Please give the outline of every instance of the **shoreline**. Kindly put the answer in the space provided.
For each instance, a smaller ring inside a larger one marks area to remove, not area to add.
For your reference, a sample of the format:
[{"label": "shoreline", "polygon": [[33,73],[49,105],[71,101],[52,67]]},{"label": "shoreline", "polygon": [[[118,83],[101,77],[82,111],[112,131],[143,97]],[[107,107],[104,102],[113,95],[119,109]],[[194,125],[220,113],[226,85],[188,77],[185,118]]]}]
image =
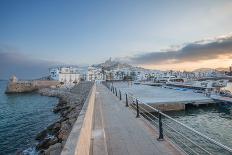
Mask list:
[{"label": "shoreline", "polygon": [[52,97],[57,97],[59,100],[57,104],[53,109],[53,112],[59,115],[60,118],[55,122],[50,125],[45,129],[36,135],[35,140],[39,142],[36,146],[36,150],[37,150],[39,155],[60,154],[63,148],[75,122],[78,117],[84,103],[94,83],[90,82],[81,82],[79,83],[69,90],[70,89],[56,88],[44,88],[39,90],[38,92],[40,95]]}]

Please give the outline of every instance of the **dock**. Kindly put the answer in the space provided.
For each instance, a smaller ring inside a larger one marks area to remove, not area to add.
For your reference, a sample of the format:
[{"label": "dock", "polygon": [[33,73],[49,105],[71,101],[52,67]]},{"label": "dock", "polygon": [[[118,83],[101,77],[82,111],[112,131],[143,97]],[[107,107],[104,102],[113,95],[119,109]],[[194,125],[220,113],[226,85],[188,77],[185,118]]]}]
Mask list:
[{"label": "dock", "polygon": [[211,95],[211,98],[216,101],[221,102],[232,103],[232,98],[228,97],[224,97],[219,95]]},{"label": "dock", "polygon": [[215,101],[211,98],[206,96],[205,94],[192,92],[194,91],[190,89],[184,89],[172,87],[168,88],[160,87],[145,85],[128,85],[124,83],[114,83],[114,86],[121,90],[121,91],[137,97],[138,97],[141,102],[148,104],[154,107],[163,111],[181,110],[185,110],[186,105],[190,104],[196,106],[207,104],[215,103]]},{"label": "dock", "polygon": [[205,90],[206,88],[205,87],[195,86],[188,84],[176,84],[172,83],[174,84],[166,84],[167,86],[171,86],[176,87],[185,88],[199,90]]},{"label": "dock", "polygon": [[103,155],[107,154],[118,155],[143,155],[141,154],[150,155],[176,155],[182,153],[167,141],[157,141],[158,133],[155,129],[151,127],[148,123],[141,118],[136,118],[134,113],[130,109],[125,107],[125,103],[123,103],[108,90],[105,86],[101,85],[97,85],[96,94],[95,106],[94,111],[94,121],[92,133],[92,155]]}]

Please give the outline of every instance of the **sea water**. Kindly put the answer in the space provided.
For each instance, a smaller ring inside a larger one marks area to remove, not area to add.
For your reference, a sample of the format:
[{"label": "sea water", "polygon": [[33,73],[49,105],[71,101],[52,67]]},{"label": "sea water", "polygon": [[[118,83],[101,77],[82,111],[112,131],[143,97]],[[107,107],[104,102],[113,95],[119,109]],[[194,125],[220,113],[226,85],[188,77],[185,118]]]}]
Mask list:
[{"label": "sea water", "polygon": [[7,81],[0,81],[0,155],[7,155],[14,154],[18,151],[24,150],[25,154],[36,154],[35,146],[37,142],[35,138],[38,133],[44,129],[49,125],[54,122],[58,119],[58,115],[54,114],[52,111],[53,107],[58,103],[58,98],[42,96],[37,93],[5,94],[4,92],[7,85]]}]

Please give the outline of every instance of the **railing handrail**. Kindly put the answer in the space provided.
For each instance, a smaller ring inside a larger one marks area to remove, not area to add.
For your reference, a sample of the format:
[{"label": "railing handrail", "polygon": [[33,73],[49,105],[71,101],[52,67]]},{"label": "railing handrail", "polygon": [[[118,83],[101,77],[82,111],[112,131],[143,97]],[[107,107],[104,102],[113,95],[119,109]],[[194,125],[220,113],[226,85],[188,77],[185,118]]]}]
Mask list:
[{"label": "railing handrail", "polygon": [[[223,148],[232,153],[232,149],[216,141],[209,137],[208,137],[205,135],[190,127],[180,122],[166,114],[158,110],[161,115],[162,115],[170,119],[178,124],[179,124],[195,133],[205,138],[215,144]],[[151,108],[152,109],[157,111],[157,109],[156,109],[149,105],[140,101],[141,103]]]},{"label": "railing handrail", "polygon": [[[211,138],[207,136],[192,128],[180,122],[168,115],[153,107],[145,103],[138,99],[138,97],[136,97],[131,93],[130,93],[123,91],[120,90],[120,91],[125,93],[126,94],[131,94],[130,96],[134,99],[150,108],[156,112],[157,112],[171,120],[184,127],[195,133],[211,142],[216,145],[223,148],[231,153],[232,153],[232,149],[227,146],[224,145],[219,142],[218,142]],[[115,87],[114,85],[113,87]]]}]

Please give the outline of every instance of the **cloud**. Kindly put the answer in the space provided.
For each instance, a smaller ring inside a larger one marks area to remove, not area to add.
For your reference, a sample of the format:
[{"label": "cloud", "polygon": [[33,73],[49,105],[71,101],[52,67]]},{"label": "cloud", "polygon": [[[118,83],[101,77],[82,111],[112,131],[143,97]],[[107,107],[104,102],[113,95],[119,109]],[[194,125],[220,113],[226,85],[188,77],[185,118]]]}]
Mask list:
[{"label": "cloud", "polygon": [[48,75],[48,68],[53,66],[57,65],[57,63],[33,58],[31,58],[23,54],[17,49],[12,47],[6,46],[0,46],[0,79],[7,79],[13,74],[20,78],[26,79],[37,78]]},{"label": "cloud", "polygon": [[215,59],[219,58],[220,56],[227,57],[232,57],[232,34],[228,34],[230,35],[221,36],[214,38],[202,40],[186,44],[181,47],[177,49],[176,48],[167,50],[163,52],[163,51],[154,52],[146,53],[126,58],[128,59],[130,63],[137,64],[144,64],[148,65],[149,64],[157,64],[166,63],[173,64],[185,62],[192,62],[208,60]]}]

